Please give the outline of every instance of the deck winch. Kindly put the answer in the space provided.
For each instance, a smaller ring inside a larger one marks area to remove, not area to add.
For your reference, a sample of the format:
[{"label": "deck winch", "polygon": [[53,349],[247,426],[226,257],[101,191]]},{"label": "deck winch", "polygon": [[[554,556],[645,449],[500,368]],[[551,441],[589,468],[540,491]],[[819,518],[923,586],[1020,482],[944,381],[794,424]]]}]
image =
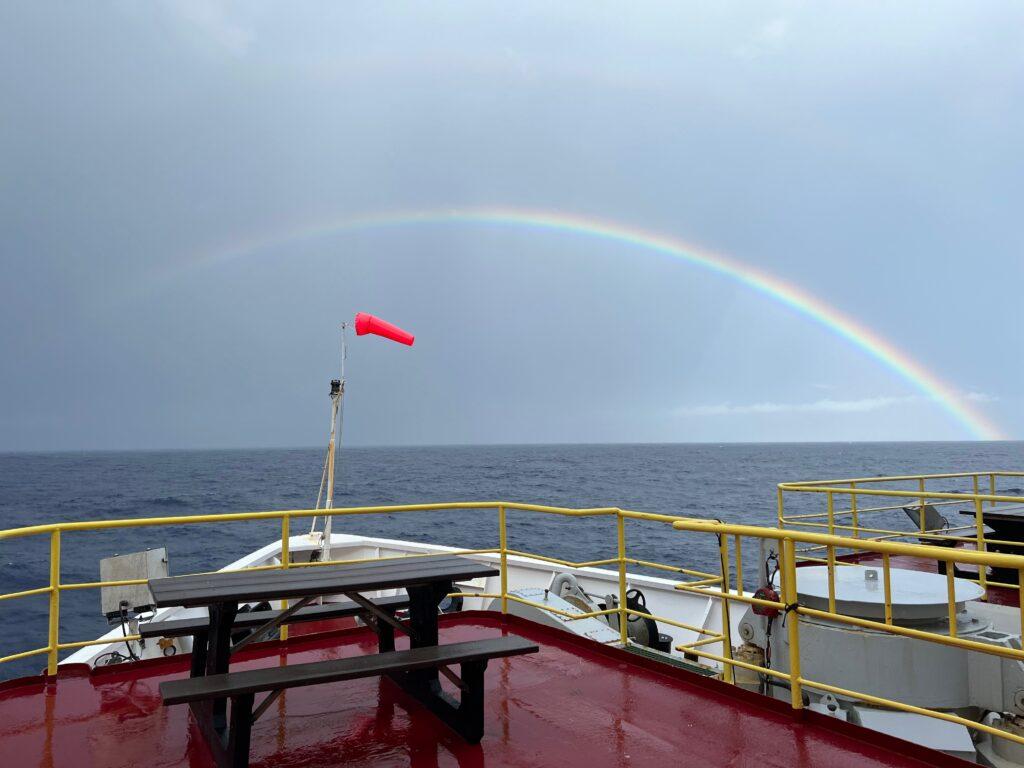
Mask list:
[{"label": "deck winch", "polygon": [[[551,607],[550,611],[513,601],[508,602],[509,612],[542,624],[557,627],[605,643],[617,643],[620,639],[618,614],[570,620],[562,614],[585,614],[619,607],[618,597],[610,594],[602,598],[585,591],[575,576],[569,573],[553,573],[547,589],[532,588],[515,590],[509,594]],[[627,622],[627,635],[633,643],[667,653],[671,651],[672,637],[658,631],[657,622],[645,616],[631,615]],[[629,589],[626,594],[626,602],[629,609],[648,613],[645,595],[639,589]],[[500,600],[494,600],[488,607],[492,610],[500,610]]]}]

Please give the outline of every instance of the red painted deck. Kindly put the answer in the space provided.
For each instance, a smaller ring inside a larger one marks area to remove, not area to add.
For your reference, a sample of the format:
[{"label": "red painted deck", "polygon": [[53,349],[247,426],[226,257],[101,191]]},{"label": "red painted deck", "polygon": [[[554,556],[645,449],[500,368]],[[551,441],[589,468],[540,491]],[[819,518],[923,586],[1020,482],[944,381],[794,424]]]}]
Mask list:
[{"label": "red painted deck", "polygon": [[[284,694],[253,728],[252,765],[264,767],[361,766],[414,766],[602,768],[606,766],[814,766],[871,768],[877,766],[969,765],[953,758],[813,713],[796,714],[783,703],[627,653],[520,620],[478,612],[442,617],[442,639],[448,642],[513,633],[540,643],[541,653],[491,662],[487,672],[486,733],[480,746],[468,746],[385,679],[360,680],[291,690]],[[162,707],[157,683],[187,675],[187,656],[89,671],[83,667],[64,669],[54,684],[31,678],[0,685],[0,766],[90,768],[208,768],[212,762],[186,706]],[[237,668],[251,668],[376,652],[375,638],[363,628],[254,646],[240,655]]]}]

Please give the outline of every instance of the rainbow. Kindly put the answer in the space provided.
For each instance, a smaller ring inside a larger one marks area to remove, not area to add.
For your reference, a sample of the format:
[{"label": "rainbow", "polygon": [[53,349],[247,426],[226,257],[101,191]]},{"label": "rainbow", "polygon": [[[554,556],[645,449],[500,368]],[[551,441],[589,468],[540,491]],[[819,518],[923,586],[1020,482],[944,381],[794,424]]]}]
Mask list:
[{"label": "rainbow", "polygon": [[525,227],[600,239],[652,252],[700,267],[738,282],[790,308],[858,348],[898,375],[928,399],[937,403],[974,438],[986,440],[1007,439],[998,427],[968,399],[956,389],[888,340],[797,286],[753,266],[667,236],[604,220],[561,213],[502,207],[475,207],[454,209],[385,212],[362,216],[341,218],[281,229],[267,235],[241,241],[200,254],[190,262],[192,266],[212,265],[298,241],[365,230],[438,224],[483,224],[495,226]]}]

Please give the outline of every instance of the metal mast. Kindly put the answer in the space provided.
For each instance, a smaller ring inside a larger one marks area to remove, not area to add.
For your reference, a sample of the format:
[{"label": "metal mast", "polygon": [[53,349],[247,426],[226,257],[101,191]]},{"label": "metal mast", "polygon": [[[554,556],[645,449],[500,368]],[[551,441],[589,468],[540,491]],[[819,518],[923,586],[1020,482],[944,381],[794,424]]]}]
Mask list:
[{"label": "metal mast", "polygon": [[[337,449],[340,445],[343,427],[343,400],[345,385],[345,366],[347,355],[347,323],[342,323],[341,328],[342,333],[341,346],[341,367],[340,378],[331,380],[330,396],[331,404],[330,436],[315,509],[320,509],[326,485],[325,509],[333,509],[334,501],[335,473]],[[323,560],[330,560],[330,544],[332,517],[325,515],[324,530],[321,539]],[[314,517],[310,535],[314,534],[318,518]]]}]

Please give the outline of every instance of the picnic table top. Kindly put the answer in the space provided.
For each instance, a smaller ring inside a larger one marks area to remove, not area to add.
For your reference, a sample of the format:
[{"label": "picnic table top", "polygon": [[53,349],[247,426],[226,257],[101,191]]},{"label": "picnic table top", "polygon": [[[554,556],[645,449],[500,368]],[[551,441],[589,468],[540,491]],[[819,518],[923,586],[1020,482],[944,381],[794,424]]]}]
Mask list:
[{"label": "picnic table top", "polygon": [[148,582],[156,607],[176,606],[193,607],[220,603],[247,602],[407,587],[466,580],[473,578],[500,575],[496,567],[454,555],[434,555],[379,560],[330,566],[300,567],[278,570],[221,572],[154,579]]},{"label": "picnic table top", "polygon": [[[984,506],[982,510],[982,518],[987,523],[994,523],[1004,522],[1016,524],[1024,523],[1024,505],[999,505],[995,506]],[[975,510],[962,510],[961,514],[974,517]]]}]

